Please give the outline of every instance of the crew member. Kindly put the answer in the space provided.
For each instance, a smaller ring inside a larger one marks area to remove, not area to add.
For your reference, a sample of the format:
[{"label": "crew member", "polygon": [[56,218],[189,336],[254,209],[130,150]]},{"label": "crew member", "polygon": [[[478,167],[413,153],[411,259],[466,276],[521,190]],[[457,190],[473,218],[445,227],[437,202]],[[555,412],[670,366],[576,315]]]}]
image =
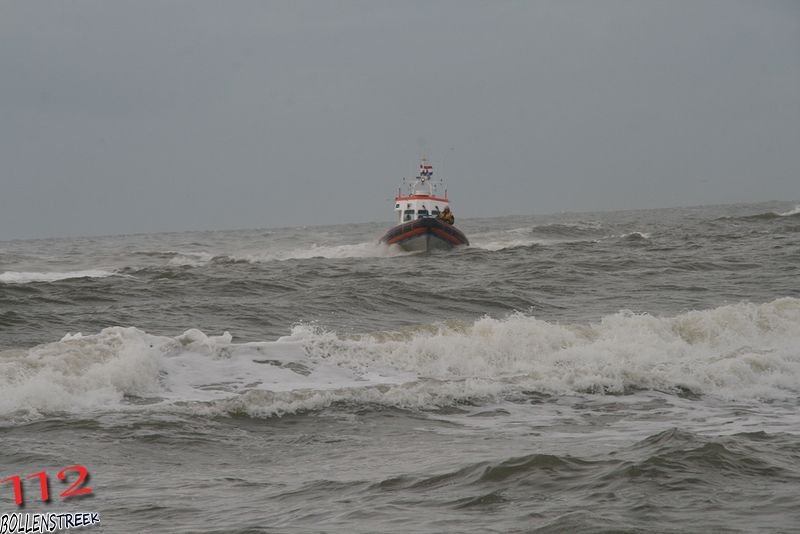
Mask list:
[{"label": "crew member", "polygon": [[438,218],[451,225],[455,224],[454,223],[454,216],[450,210],[449,206],[445,207],[443,211],[439,214]]}]

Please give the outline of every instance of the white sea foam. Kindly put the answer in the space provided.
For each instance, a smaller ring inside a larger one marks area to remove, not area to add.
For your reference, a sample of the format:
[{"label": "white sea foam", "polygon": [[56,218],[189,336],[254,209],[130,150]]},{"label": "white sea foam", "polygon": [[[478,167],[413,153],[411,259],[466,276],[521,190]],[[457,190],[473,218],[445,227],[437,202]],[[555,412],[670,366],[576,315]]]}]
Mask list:
[{"label": "white sea foam", "polygon": [[592,221],[586,222],[574,222],[552,223],[537,225],[530,227],[519,227],[506,230],[473,234],[469,236],[472,247],[493,251],[537,245],[548,245],[571,242],[588,242],[597,241],[601,236],[598,232],[603,229],[600,223]]},{"label": "white sea foam", "polygon": [[492,251],[496,251],[513,248],[526,247],[536,245],[545,245],[557,242],[557,240],[540,238],[532,235],[530,227],[522,227],[496,232],[475,233],[469,236],[471,247]]},{"label": "white sea foam", "polygon": [[232,260],[245,261],[256,263],[260,262],[279,261],[298,259],[307,259],[320,257],[325,258],[356,258],[389,257],[410,254],[395,246],[387,246],[376,241],[353,244],[329,245],[319,245],[315,243],[305,247],[290,249],[270,249],[259,251],[243,251],[231,255]]},{"label": "white sea foam", "polygon": [[214,258],[213,254],[206,252],[179,252],[171,251],[170,253],[175,255],[169,260],[169,265],[174,266],[178,266],[199,267],[207,264]]},{"label": "white sea foam", "polygon": [[791,210],[783,213],[779,213],[776,215],[783,216],[781,217],[800,215],[800,204],[798,204]]},{"label": "white sea foam", "polygon": [[651,238],[651,234],[644,232],[633,231],[635,232],[626,233],[616,236],[612,236],[620,239],[637,240],[647,240]]},{"label": "white sea foam", "polygon": [[551,240],[532,238],[523,238],[511,236],[484,236],[478,235],[470,238],[470,246],[473,248],[478,248],[490,251],[498,251],[506,249],[525,247],[536,245],[546,245],[555,242]]},{"label": "white sea foam", "polygon": [[208,336],[194,329],[174,338],[150,335],[134,328],[111,327],[93,335],[67,335],[60,341],[25,350],[0,352],[0,416],[112,410],[172,410],[214,414],[237,413],[265,416],[324,408],[335,402],[421,408],[445,405],[467,399],[488,400],[531,390],[554,394],[602,394],[644,389],[673,393],[691,392],[725,399],[772,400],[795,398],[800,390],[800,299],[785,298],[764,304],[738,304],[666,318],[622,312],[604,317],[599,323],[576,325],[555,324],[519,314],[504,319],[482,318],[470,324],[421,328],[413,332],[344,336],[307,326],[295,326],[290,335],[273,342],[233,343],[230,335]]},{"label": "white sea foam", "polygon": [[15,284],[21,284],[35,282],[51,282],[68,279],[79,278],[101,278],[115,275],[116,273],[103,270],[84,270],[80,271],[54,272],[22,272],[8,271],[0,274],[0,283]]}]

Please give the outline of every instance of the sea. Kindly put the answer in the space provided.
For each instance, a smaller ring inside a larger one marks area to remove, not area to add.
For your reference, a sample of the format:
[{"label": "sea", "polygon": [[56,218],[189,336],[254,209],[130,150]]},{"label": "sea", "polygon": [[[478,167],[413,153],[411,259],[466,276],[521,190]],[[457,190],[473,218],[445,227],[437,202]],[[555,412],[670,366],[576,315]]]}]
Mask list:
[{"label": "sea", "polygon": [[100,521],[85,531],[117,533],[800,533],[800,207],[796,201],[670,209],[474,218],[456,211],[457,222],[472,244],[449,252],[409,253],[377,243],[391,223],[4,241],[0,249],[0,514],[97,513]]}]

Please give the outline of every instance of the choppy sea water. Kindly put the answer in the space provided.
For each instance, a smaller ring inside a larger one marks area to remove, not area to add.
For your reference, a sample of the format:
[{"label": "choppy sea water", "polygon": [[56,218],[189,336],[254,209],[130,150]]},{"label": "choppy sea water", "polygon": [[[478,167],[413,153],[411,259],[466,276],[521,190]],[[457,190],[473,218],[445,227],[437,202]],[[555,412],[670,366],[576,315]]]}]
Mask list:
[{"label": "choppy sea water", "polygon": [[389,223],[279,229],[0,242],[0,477],[48,472],[55,497],[58,470],[77,464],[88,468],[93,495],[40,503],[36,484],[25,481],[25,509],[16,508],[10,482],[0,485],[0,512],[94,511],[102,514],[98,532],[421,532],[800,532],[800,209],[793,203],[458,220],[474,246],[446,253],[410,254],[376,244]]}]

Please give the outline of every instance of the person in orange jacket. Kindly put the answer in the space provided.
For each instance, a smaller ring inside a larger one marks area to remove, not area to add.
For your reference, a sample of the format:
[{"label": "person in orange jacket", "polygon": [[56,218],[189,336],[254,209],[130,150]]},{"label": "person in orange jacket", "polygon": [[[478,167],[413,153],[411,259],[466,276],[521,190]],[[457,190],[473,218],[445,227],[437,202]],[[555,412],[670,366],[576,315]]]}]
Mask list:
[{"label": "person in orange jacket", "polygon": [[443,221],[449,223],[447,224],[453,225],[454,223],[454,216],[450,210],[449,206],[445,207],[443,211],[439,214],[438,218]]}]

